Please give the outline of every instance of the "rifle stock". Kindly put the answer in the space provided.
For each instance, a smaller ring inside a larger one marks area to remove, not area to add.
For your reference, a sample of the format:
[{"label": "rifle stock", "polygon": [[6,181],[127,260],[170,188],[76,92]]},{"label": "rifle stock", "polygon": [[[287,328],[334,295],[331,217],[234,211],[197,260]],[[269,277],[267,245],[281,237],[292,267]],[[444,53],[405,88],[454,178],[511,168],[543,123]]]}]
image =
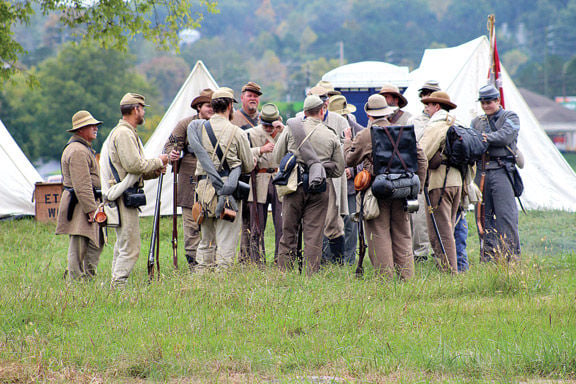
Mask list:
[{"label": "rifle stock", "polygon": [[429,215],[430,216],[434,231],[437,238],[445,261],[448,268],[450,268],[450,264],[446,252],[437,224],[434,214],[428,190],[428,177],[424,187],[424,193],[427,206]]},{"label": "rifle stock", "polygon": [[358,216],[358,220],[359,250],[359,255],[358,264],[355,273],[357,277],[362,277],[364,272],[363,267],[363,263],[367,247],[365,240],[365,237],[363,221],[363,217],[364,201],[365,191],[361,191],[361,198],[360,211]]}]

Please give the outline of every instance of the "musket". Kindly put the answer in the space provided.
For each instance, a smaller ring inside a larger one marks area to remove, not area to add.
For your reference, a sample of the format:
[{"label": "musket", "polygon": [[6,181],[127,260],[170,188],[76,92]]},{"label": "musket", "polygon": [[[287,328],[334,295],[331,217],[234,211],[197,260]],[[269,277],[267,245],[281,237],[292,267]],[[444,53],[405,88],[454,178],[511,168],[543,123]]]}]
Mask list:
[{"label": "musket", "polygon": [[428,210],[429,215],[432,223],[435,234],[439,242],[442,253],[442,257],[443,256],[448,268],[450,268],[450,264],[446,252],[437,224],[434,214],[433,209],[429,195],[428,188],[428,177],[424,187],[424,193]]},{"label": "musket", "polygon": [[177,202],[178,180],[178,160],[173,162],[173,220],[172,237],[173,259],[173,264],[175,269],[178,269],[178,259],[177,255],[178,245],[178,236],[177,213]]},{"label": "musket", "polygon": [[363,269],[363,263],[365,256],[365,254],[367,247],[365,240],[364,226],[363,219],[363,213],[364,203],[365,191],[361,191],[361,200],[360,209],[358,217],[358,225],[359,247],[359,255],[358,264],[355,273],[357,278],[362,278],[364,270]]},{"label": "musket", "polygon": [[485,208],[484,191],[485,187],[486,167],[486,154],[484,153],[481,160],[481,172],[480,176],[479,187],[481,194],[480,198],[477,203],[476,210],[476,221],[478,230],[478,234],[480,243],[480,261],[483,262],[485,257],[484,252],[484,247],[485,225]]},{"label": "musket", "polygon": [[254,234],[250,233],[251,237],[255,236],[258,240],[258,244],[253,244],[250,241],[250,247],[253,248],[248,251],[251,252],[257,252],[258,262],[262,257],[265,265],[266,261],[264,256],[261,251],[264,249],[263,244],[263,236],[257,204],[257,177],[256,170],[253,170],[250,175],[251,175],[252,185],[251,184],[252,192],[252,201],[250,205],[251,217],[251,222],[253,219],[255,224],[254,229]]},{"label": "musket", "polygon": [[159,248],[159,232],[160,210],[161,195],[162,189],[163,173],[160,174],[158,181],[158,187],[156,199],[152,232],[147,264],[149,280],[152,281],[154,276],[154,272],[155,258],[156,260],[156,265],[158,272],[158,278],[160,277],[159,256],[158,258]]}]

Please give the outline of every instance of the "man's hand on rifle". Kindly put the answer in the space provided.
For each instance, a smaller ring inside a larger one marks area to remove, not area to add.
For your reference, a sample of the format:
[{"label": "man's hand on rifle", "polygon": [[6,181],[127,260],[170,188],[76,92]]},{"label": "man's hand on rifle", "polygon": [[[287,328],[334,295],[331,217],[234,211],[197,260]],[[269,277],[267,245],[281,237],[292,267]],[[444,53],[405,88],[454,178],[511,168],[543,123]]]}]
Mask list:
[{"label": "man's hand on rifle", "polygon": [[169,158],[170,162],[178,161],[180,158],[180,152],[175,150],[172,150],[169,155]]},{"label": "man's hand on rifle", "polygon": [[169,160],[169,156],[166,154],[160,154],[158,157],[162,162],[165,167],[167,165]]}]

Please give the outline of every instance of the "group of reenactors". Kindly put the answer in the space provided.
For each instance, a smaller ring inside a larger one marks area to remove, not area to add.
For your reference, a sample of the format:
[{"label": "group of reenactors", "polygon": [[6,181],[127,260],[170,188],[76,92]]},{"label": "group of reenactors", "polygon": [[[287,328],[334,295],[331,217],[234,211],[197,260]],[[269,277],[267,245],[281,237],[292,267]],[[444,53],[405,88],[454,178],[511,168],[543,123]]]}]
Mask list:
[{"label": "group of reenactors", "polygon": [[[369,121],[367,127],[361,126],[354,117],[355,107],[328,82],[322,81],[309,90],[301,112],[284,122],[276,105],[271,102],[260,106],[261,86],[251,81],[242,87],[239,109],[232,88],[205,89],[191,101],[191,114],[177,123],[158,158],[146,158],[136,128],[143,123],[146,105],[144,96],[130,92],[120,100],[121,119],[105,141],[99,164],[91,147],[101,123],[86,111],[79,111],[72,118],[71,138],[65,148],[61,160],[64,189],[58,218],[57,233],[70,234],[67,271],[72,278],[89,278],[95,275],[104,240],[104,233],[96,218],[104,203],[115,205],[119,216],[112,265],[112,286],[124,286],[140,254],[139,208],[127,194],[139,194],[145,179],[158,177],[170,162],[177,171],[177,204],[182,210],[185,257],[191,271],[225,270],[236,262],[264,266],[269,253],[280,270],[299,268],[308,275],[317,272],[323,264],[351,265],[356,261],[359,229],[377,274],[408,279],[414,275],[414,262],[432,255],[441,269],[455,274],[468,268],[466,249],[467,227],[464,215],[470,204],[482,200],[484,208],[482,227],[482,260],[518,260],[520,253],[518,230],[518,212],[509,173],[514,165],[519,123],[516,113],[501,108],[499,90],[490,84],[481,88],[478,99],[485,114],[472,120],[472,128],[480,132],[487,148],[482,161],[464,177],[458,169],[448,166],[443,158],[447,131],[457,120],[449,113],[457,106],[435,81],[426,82],[418,92],[425,109],[416,117],[403,110],[408,102],[396,86],[387,84],[376,94],[370,96],[363,107]],[[420,184],[417,209],[412,213],[402,199],[378,199],[370,194],[370,184],[376,176],[374,163],[380,154],[374,152],[373,137],[376,127],[406,127],[415,137],[416,174]],[[274,250],[266,250],[264,236],[270,210],[274,229]],[[483,191],[477,188],[482,173]]]}]

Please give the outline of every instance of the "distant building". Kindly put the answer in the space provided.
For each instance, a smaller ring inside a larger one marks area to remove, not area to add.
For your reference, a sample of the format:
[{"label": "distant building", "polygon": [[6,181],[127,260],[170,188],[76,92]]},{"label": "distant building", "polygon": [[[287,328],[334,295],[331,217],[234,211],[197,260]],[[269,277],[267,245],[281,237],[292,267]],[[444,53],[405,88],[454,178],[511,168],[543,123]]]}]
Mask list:
[{"label": "distant building", "polygon": [[367,101],[369,96],[380,91],[383,85],[388,84],[396,85],[402,93],[408,87],[410,76],[408,67],[395,65],[383,62],[371,61],[364,61],[341,66],[330,71],[323,75],[322,80],[331,82],[335,89],[341,92],[346,98],[348,103],[356,106],[357,110],[355,114],[357,120],[362,126],[367,126],[367,118],[364,112],[363,107]]},{"label": "distant building", "polygon": [[560,151],[576,151],[576,111],[570,109],[548,98],[530,91],[526,89],[520,88],[519,91],[532,111],[542,127]]}]

